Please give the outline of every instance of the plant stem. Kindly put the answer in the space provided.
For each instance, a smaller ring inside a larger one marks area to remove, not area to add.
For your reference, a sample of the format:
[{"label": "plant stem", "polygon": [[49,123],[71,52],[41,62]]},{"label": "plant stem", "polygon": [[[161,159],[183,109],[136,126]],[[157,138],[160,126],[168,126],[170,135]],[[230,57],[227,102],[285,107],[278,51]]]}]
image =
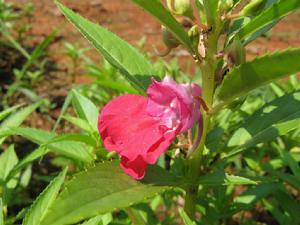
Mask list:
[{"label": "plant stem", "polygon": [[203,115],[203,131],[201,140],[199,145],[193,154],[187,159],[187,163],[189,167],[188,176],[189,184],[186,189],[185,204],[184,209],[187,214],[191,219],[195,219],[195,209],[197,200],[198,190],[198,184],[197,179],[201,174],[200,166],[202,158],[206,138],[209,125],[210,121],[210,115]]},{"label": "plant stem", "polygon": [[[211,115],[206,112],[203,112],[203,131],[201,140],[199,145],[193,153],[189,157],[187,160],[188,168],[188,175],[187,173],[188,184],[186,188],[185,205],[184,209],[187,214],[191,219],[195,219],[195,212],[197,200],[198,192],[199,185],[197,179],[201,174],[201,162],[203,157],[203,153],[205,146],[206,137],[210,127]],[[216,19],[214,22],[214,26],[212,32],[208,33],[207,44],[207,53],[202,65],[202,79],[203,95],[202,97],[208,107],[211,108],[213,104],[213,99],[215,88],[215,77],[218,61],[216,56],[218,52],[218,43],[221,27],[221,20]]]}]

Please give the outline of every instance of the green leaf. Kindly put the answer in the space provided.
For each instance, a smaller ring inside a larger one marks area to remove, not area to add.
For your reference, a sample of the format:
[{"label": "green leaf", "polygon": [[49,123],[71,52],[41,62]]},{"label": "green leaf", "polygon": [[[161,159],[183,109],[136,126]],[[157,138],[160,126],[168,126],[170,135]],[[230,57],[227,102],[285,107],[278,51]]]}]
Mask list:
[{"label": "green leaf", "polygon": [[266,199],[262,199],[262,202],[265,208],[269,211],[279,224],[291,224],[289,218],[287,218],[287,214],[286,216],[283,212],[282,213],[278,206],[275,206],[273,202],[269,201]]},{"label": "green leaf", "polygon": [[184,208],[179,208],[179,213],[182,220],[184,224],[185,225],[196,225],[196,222],[192,221],[188,215],[187,215],[183,209]]},{"label": "green leaf", "polygon": [[100,225],[106,225],[110,224],[113,220],[113,217],[111,213],[107,213],[101,216],[102,220],[102,224]]},{"label": "green leaf", "polygon": [[69,91],[67,97],[65,99],[63,106],[62,106],[60,114],[58,118],[57,119],[52,131],[55,132],[61,120],[66,112],[68,108],[71,103],[72,99],[73,95],[72,97],[72,93],[73,92]]},{"label": "green leaf", "polygon": [[0,155],[0,184],[1,182],[1,181],[5,182],[9,174],[13,169],[18,162],[18,158],[15,152],[14,147],[15,146],[11,145]]},{"label": "green leaf", "polygon": [[281,190],[276,192],[275,193],[274,195],[277,200],[280,207],[281,208],[283,209],[285,213],[283,214],[288,215],[288,216],[291,220],[292,223],[283,223],[286,224],[299,224],[300,222],[299,214],[300,210],[300,207],[297,201],[291,195],[287,190],[283,191],[284,190]]},{"label": "green leaf", "polygon": [[300,169],[297,161],[293,158],[292,154],[291,154],[285,150],[283,149],[279,149],[279,152],[281,157],[286,165],[288,165],[291,170],[297,179],[300,181]]},{"label": "green leaf", "polygon": [[40,104],[39,102],[38,104],[34,104],[25,108],[24,108],[17,112],[13,114],[1,123],[0,129],[1,131],[6,129],[6,130],[10,128],[8,127],[16,127],[20,125]]},{"label": "green leaf", "polygon": [[[276,21],[271,22],[273,23],[268,24],[265,26],[256,31],[243,40],[243,44],[244,46],[248,44],[252,41],[266,33],[274,27],[280,20],[276,20]],[[250,20],[251,22],[251,19]]]},{"label": "green leaf", "polygon": [[[230,26],[229,33],[228,43],[236,37],[234,35],[243,27],[252,20],[253,20],[253,16],[251,17],[241,17],[237,19],[232,21],[232,25]],[[250,42],[268,31],[280,21],[278,20],[274,20],[274,21],[268,24],[263,26],[256,31],[249,35],[243,42],[244,45],[248,44]],[[263,10],[265,10],[270,7],[275,3],[279,1],[280,0],[266,0],[266,2],[265,6]],[[254,9],[254,13],[257,14],[257,13]]]},{"label": "green leaf", "polygon": [[283,225],[288,224],[299,224],[300,222],[299,216],[298,216],[300,208],[298,203],[294,198],[294,197],[290,195],[289,191],[284,188],[280,188],[282,189],[276,191],[273,195],[274,195],[274,198],[270,199],[270,201],[266,200],[268,199],[263,199],[262,202],[267,210],[269,210],[278,223]]},{"label": "green leaf", "polygon": [[101,216],[97,216],[93,218],[92,218],[89,220],[81,224],[82,225],[99,225],[102,220],[102,217]]},{"label": "green leaf", "polygon": [[207,175],[202,176],[198,179],[198,183],[201,185],[217,186],[222,185],[253,185],[257,184],[257,182],[248,178],[232,175],[230,175],[224,172],[224,171],[219,170],[217,171]]},{"label": "green leaf", "polygon": [[237,34],[241,40],[243,40],[250,36],[252,34],[270,24],[273,22],[282,18],[290,13],[300,7],[300,1],[298,0],[290,0],[286,1],[282,0],[274,4],[270,7],[264,11],[258,16],[253,19],[243,27],[239,30]]},{"label": "green leaf", "polygon": [[42,225],[55,225],[75,223],[83,219],[88,218],[105,213],[110,212],[116,209],[125,208],[150,198],[161,192],[171,189],[178,182],[176,177],[174,177],[166,171],[156,166],[148,168],[147,175],[143,181],[136,181],[124,173],[120,168],[117,162],[107,162],[99,164],[95,167],[88,170],[77,175],[67,184],[65,189],[60,195],[51,208],[50,212],[43,221]]},{"label": "green leaf", "polygon": [[265,183],[267,184],[263,184],[256,186],[251,187],[240,195],[235,198],[232,207],[232,214],[234,214],[238,212],[243,210],[247,210],[251,209],[256,202],[272,193],[276,192],[277,191],[281,188],[280,184],[274,183]]},{"label": "green leaf", "polygon": [[131,84],[138,90],[143,93],[144,93],[151,82],[151,77],[155,74],[152,66],[150,62],[146,59],[144,55],[140,53],[136,49],[120,38],[114,34],[102,27],[89,21],[81,16],[75,13],[60,3],[56,2],[57,5],[61,11],[69,20],[90,42],[105,58],[109,62],[120,71]]},{"label": "green leaf", "polygon": [[236,98],[244,95],[250,91],[260,86],[268,83],[274,80],[284,76],[293,74],[300,71],[300,49],[290,49],[283,51],[264,56],[245,63],[239,66],[234,68],[225,78],[221,86],[217,95],[218,100],[222,103],[229,103]]},{"label": "green leaf", "polygon": [[85,120],[88,121],[89,125],[97,132],[98,129],[97,128],[99,111],[92,101],[78,93],[77,91],[73,89],[72,92],[73,95],[72,100],[74,107],[77,113],[80,118]]},{"label": "green leaf", "polygon": [[295,188],[299,191],[300,191],[300,180],[296,179],[298,178],[290,174],[279,171],[274,169],[268,164],[264,165],[263,166],[264,170],[271,175],[278,177],[281,180],[289,184]]},{"label": "green leaf", "polygon": [[1,196],[0,199],[0,225],[4,225],[4,221],[3,210],[4,212],[3,207],[3,202]]},{"label": "green leaf", "polygon": [[13,177],[25,167],[32,162],[37,159],[43,156],[49,152],[49,151],[45,146],[38,148],[34,150],[34,151],[29,154],[23,159],[18,163],[16,165],[13,169],[13,170],[10,171],[9,178],[11,178]]},{"label": "green leaf", "polygon": [[14,106],[6,109],[6,110],[0,112],[0,121],[6,118],[6,117],[17,109],[21,107],[23,104],[19,104],[19,105]]},{"label": "green leaf", "polygon": [[31,128],[14,128],[13,130],[15,134],[20,135],[30,140],[35,143],[40,144],[38,145],[43,145],[48,148],[52,151],[56,153],[60,154],[72,159],[83,162],[87,163],[92,161],[93,159],[92,155],[90,154],[83,143],[80,143],[76,141],[61,141],[57,143],[47,144],[49,142],[54,138],[57,137],[55,133],[53,133],[42,130]]},{"label": "green leaf", "polygon": [[57,176],[47,187],[39,196],[34,202],[26,214],[24,219],[23,221],[23,225],[38,225],[42,224],[41,222],[45,216],[49,211],[49,207],[54,203],[55,199],[58,194],[61,187],[64,181],[67,172],[67,168]]},{"label": "green leaf", "polygon": [[57,33],[57,31],[53,31],[39,44],[37,46],[31,54],[30,57],[24,65],[23,65],[21,73],[23,74],[22,76],[23,78],[24,73],[30,68],[32,64],[35,64],[38,59],[42,56],[45,51],[45,50],[49,45],[55,38]]},{"label": "green leaf", "polygon": [[80,225],[106,225],[110,224],[113,220],[113,217],[111,213],[106,213],[106,214],[99,216],[94,217],[83,223]]},{"label": "green leaf", "polygon": [[80,118],[69,116],[63,116],[62,118],[66,120],[74,125],[87,132],[92,133],[94,130],[89,124],[86,120]]},{"label": "green leaf", "polygon": [[100,86],[103,87],[118,91],[120,92],[124,92],[133,94],[137,94],[139,93],[135,89],[128,85],[123,82],[114,81],[102,79],[98,79],[94,82],[96,83]]},{"label": "green leaf", "polygon": [[28,165],[20,177],[20,179],[19,183],[20,187],[24,188],[28,187],[29,184],[32,176],[32,165]]},{"label": "green leaf", "polygon": [[95,147],[97,147],[97,143],[96,140],[91,137],[91,136],[83,134],[61,134],[63,135],[59,135],[53,138],[46,143],[46,145],[52,144],[53,143],[57,143],[66,141],[79,142]]},{"label": "green leaf", "polygon": [[260,143],[270,141],[274,139],[279,136],[284,135],[290,131],[299,127],[300,127],[300,90],[292,93],[287,94],[268,103],[258,110],[245,121],[244,125],[236,131],[230,139],[228,143],[228,147],[238,146],[232,150],[228,156],[234,155],[248,148]]},{"label": "green leaf", "polygon": [[154,17],[171,32],[172,32],[174,36],[192,52],[194,52],[191,41],[187,34],[184,30],[182,26],[161,3],[159,0],[150,0],[152,1],[146,0],[131,0],[145,10]]},{"label": "green leaf", "polygon": [[[135,223],[138,225],[142,224],[143,222],[147,224],[148,225],[155,225],[159,224],[159,222],[155,213],[152,207],[148,206],[154,202],[156,200],[152,200],[151,202],[150,200],[150,204],[146,203],[143,203],[137,204],[128,208],[125,210],[127,213],[128,215],[128,209],[132,211],[130,212],[133,212],[133,214],[138,216],[142,222],[140,223]],[[161,198],[158,196],[154,197],[157,198]],[[132,217],[130,217],[132,222],[133,222]]]},{"label": "green leaf", "polygon": [[40,103],[36,103],[36,104],[31,105],[20,110],[11,115],[1,123],[0,128],[0,145],[5,140],[6,136],[9,136],[10,134],[9,129],[12,127],[16,127],[20,126],[25,119],[34,111],[39,107]]}]

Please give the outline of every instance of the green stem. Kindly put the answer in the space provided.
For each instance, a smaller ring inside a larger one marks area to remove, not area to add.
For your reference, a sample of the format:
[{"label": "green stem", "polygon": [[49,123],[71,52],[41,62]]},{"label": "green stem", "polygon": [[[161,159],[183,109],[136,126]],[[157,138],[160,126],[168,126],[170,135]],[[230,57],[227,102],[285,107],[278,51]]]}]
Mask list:
[{"label": "green stem", "polygon": [[[205,112],[203,114],[203,131],[201,141],[199,145],[193,153],[189,157],[187,160],[188,170],[187,178],[188,180],[188,184],[186,188],[185,205],[184,209],[187,214],[191,219],[195,219],[195,212],[197,200],[198,192],[199,185],[197,179],[202,173],[201,168],[201,162],[203,157],[203,153],[205,146],[206,137],[209,130],[211,119],[211,115]],[[216,57],[218,49],[218,43],[220,32],[221,25],[219,20],[214,21],[214,26],[212,32],[208,34],[207,43],[207,50],[206,57],[202,65],[202,75],[203,99],[208,107],[211,108],[213,104],[213,99],[215,88],[215,75],[218,62]]]},{"label": "green stem", "polygon": [[201,172],[200,167],[203,154],[204,147],[208,129],[210,122],[210,115],[203,115],[203,131],[201,140],[199,145],[193,154],[187,159],[187,163],[189,167],[188,175],[187,179],[188,177],[189,184],[186,189],[185,204],[184,209],[187,214],[191,219],[195,219],[195,209],[197,201],[198,189],[198,184],[197,179],[201,174]]}]

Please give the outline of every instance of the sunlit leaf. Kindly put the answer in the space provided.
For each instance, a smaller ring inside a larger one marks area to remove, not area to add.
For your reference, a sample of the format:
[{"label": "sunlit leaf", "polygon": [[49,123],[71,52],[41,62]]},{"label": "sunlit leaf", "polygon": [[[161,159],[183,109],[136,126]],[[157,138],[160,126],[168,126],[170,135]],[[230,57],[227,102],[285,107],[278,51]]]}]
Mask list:
[{"label": "sunlit leaf", "polygon": [[0,121],[7,117],[7,116],[22,106],[22,104],[8,108],[5,110],[0,112]]},{"label": "sunlit leaf", "polygon": [[92,102],[87,98],[78,93],[76,90],[72,90],[73,98],[72,96],[72,101],[75,109],[77,113],[80,118],[85,120],[88,121],[89,125],[97,132],[98,117],[99,111],[97,107],[95,106],[93,102]]},{"label": "sunlit leaf", "polygon": [[62,118],[73,124],[83,130],[90,133],[94,132],[94,128],[92,127],[91,126],[88,122],[88,121],[85,120],[80,118],[69,116],[63,116]]},{"label": "sunlit leaf", "polygon": [[250,36],[254,33],[272,23],[275,21],[277,21],[290,13],[300,7],[300,1],[298,0],[289,0],[287,1],[281,0],[270,7],[254,18],[252,20],[239,30],[237,34],[241,40],[243,40]]},{"label": "sunlit leaf", "polygon": [[47,145],[55,143],[63,142],[67,141],[76,142],[80,142],[91,146],[96,147],[97,143],[95,140],[95,139],[88,135],[82,134],[62,134],[53,138],[46,143],[45,144]]},{"label": "sunlit leaf", "polygon": [[67,157],[78,161],[86,162],[90,162],[94,159],[93,158],[86,148],[84,144],[76,141],[59,141],[61,142],[46,144],[58,135],[54,134],[56,133],[53,133],[42,130],[31,128],[17,128],[13,129],[14,134],[23,136],[31,141],[40,145],[43,145],[48,148],[52,151],[59,154],[63,155]]},{"label": "sunlit leaf", "polygon": [[17,173],[18,173],[29,164],[35,160],[43,156],[49,152],[49,150],[48,149],[44,147],[39,147],[41,148],[36,149],[32,152],[27,155],[24,159],[20,160],[10,172],[9,177],[10,178],[14,177]]},{"label": "sunlit leaf", "polygon": [[0,145],[4,141],[6,137],[10,135],[10,133],[9,129],[12,127],[16,127],[20,126],[25,119],[34,111],[39,107],[40,103],[35,103],[37,104],[34,104],[19,110],[4,120],[0,125]]},{"label": "sunlit leaf", "polygon": [[144,55],[140,53],[136,49],[120,38],[106,29],[102,27],[97,24],[91,22],[69,9],[60,3],[56,2],[57,5],[61,11],[70,21],[89,41],[105,58],[109,62],[115,67],[119,69],[120,71],[131,84],[141,92],[145,92],[147,88],[151,82],[151,76],[155,75],[154,70],[150,62],[146,59]]},{"label": "sunlit leaf", "polygon": [[279,136],[284,135],[292,130],[300,127],[300,91],[297,91],[278,98],[271,102],[265,105],[248,118],[246,120],[242,127],[237,130],[233,135],[229,141],[228,144],[229,147],[238,146],[230,152],[228,156],[233,155],[245,149],[260,143],[270,141]]},{"label": "sunlit leaf", "polygon": [[101,216],[97,216],[93,218],[92,218],[89,220],[81,224],[82,225],[99,225],[102,220],[102,217]]},{"label": "sunlit leaf", "polygon": [[179,213],[182,220],[184,224],[185,225],[196,225],[196,222],[192,221],[182,208],[179,208]]},{"label": "sunlit leaf", "polygon": [[124,173],[119,167],[118,162],[105,162],[76,175],[66,186],[65,190],[61,193],[48,214],[43,221],[43,225],[54,225],[75,223],[83,219],[92,217],[101,214],[113,211],[115,209],[125,208],[137,203],[144,201],[154,196],[159,193],[172,189],[173,186],[177,184],[177,179],[159,167],[150,167],[147,172],[147,176],[142,182],[136,181]]},{"label": "sunlit leaf", "polygon": [[49,208],[53,203],[55,199],[58,194],[61,187],[64,181],[66,175],[67,169],[66,169],[58,175],[47,187],[38,197],[34,202],[26,214],[24,219],[23,221],[23,225],[38,225],[42,224],[41,222],[49,210]]},{"label": "sunlit leaf", "polygon": [[267,184],[263,184],[256,186],[251,187],[235,198],[233,202],[232,207],[233,214],[243,210],[247,210],[252,208],[255,203],[265,197],[275,192],[281,188],[281,185],[276,183],[265,183]]},{"label": "sunlit leaf", "polygon": [[103,87],[118,91],[123,92],[134,94],[138,94],[139,93],[135,89],[128,85],[123,82],[119,82],[108,80],[101,79],[97,79],[95,82],[101,87]]},{"label": "sunlit leaf", "polygon": [[223,185],[238,185],[257,184],[257,182],[248,178],[243,177],[239,176],[231,175],[228,174],[223,171],[218,170],[218,171],[199,177],[198,182],[201,185],[208,185],[213,186],[218,185],[216,186]]},{"label": "sunlit leaf", "polygon": [[18,158],[15,152],[14,147],[15,146],[11,145],[0,155],[0,181],[6,181],[7,178],[9,174],[13,169],[18,162]]},{"label": "sunlit leaf", "polygon": [[239,66],[234,68],[229,74],[227,74],[218,92],[217,97],[220,102],[225,102],[227,103],[232,101],[236,98],[244,95],[250,91],[260,86],[268,83],[274,80],[287,75],[291,75],[299,71],[300,71],[300,49],[290,49],[283,51],[257,58],[249,62],[244,63]]}]

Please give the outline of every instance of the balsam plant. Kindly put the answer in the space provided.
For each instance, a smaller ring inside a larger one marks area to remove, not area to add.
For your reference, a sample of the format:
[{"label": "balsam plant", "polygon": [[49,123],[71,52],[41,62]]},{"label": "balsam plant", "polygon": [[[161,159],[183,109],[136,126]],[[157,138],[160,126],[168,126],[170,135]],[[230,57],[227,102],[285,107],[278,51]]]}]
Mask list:
[{"label": "balsam plant", "polygon": [[[164,2],[159,0],[131,0],[154,17],[163,27],[163,41],[169,50],[179,45],[187,50],[201,73],[189,78],[176,76],[176,82],[166,74],[161,74],[145,56],[132,46],[101,26],[91,22],[57,2],[60,10],[118,72],[134,88],[134,93],[116,97],[101,109],[101,113],[92,101],[82,95],[80,87],[74,88],[67,97],[57,124],[63,119],[79,127],[82,131],[77,134],[58,134],[37,129],[11,126],[4,128],[3,135],[20,135],[36,143],[40,146],[19,162],[11,165],[2,185],[6,188],[9,180],[19,175],[29,163],[50,152],[70,160],[74,172],[81,171],[77,174],[69,174],[70,179],[59,192],[67,173],[66,169],[55,178],[27,210],[18,217],[24,225],[99,224],[246,224],[269,223],[268,218],[258,218],[257,212],[266,217],[271,215],[271,222],[282,224],[300,224],[298,215],[300,208],[298,193],[300,189],[299,145],[300,101],[299,82],[295,73],[300,71],[300,48],[285,49],[246,61],[245,46],[268,31],[285,16],[300,7],[299,0],[244,1],[240,0],[176,0]],[[0,222],[10,224],[6,211],[8,200],[1,195],[0,205],[4,210],[4,217],[0,212]],[[78,117],[65,114],[67,106],[72,103]],[[274,81],[285,76],[291,76],[279,82]],[[12,145],[6,154],[14,153]],[[65,160],[64,166],[71,164]]]}]

